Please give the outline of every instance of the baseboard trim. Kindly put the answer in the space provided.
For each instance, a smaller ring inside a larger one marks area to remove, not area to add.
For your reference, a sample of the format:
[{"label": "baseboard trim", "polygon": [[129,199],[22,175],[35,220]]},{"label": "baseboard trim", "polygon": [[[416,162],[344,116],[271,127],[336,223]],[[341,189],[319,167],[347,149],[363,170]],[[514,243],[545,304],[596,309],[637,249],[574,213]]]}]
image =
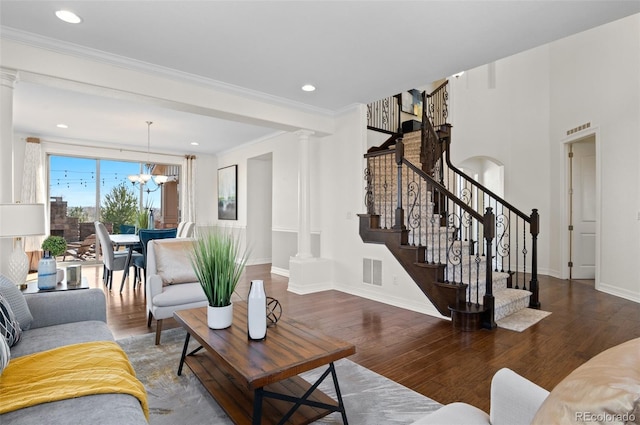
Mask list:
[{"label": "baseboard trim", "polygon": [[341,285],[334,285],[333,289],[381,303],[432,316],[440,319],[451,320],[450,318],[440,314],[437,310],[425,296],[423,302],[417,301],[410,301],[392,296],[387,293],[380,293],[376,291],[372,291],[365,288],[357,288],[353,286]]},{"label": "baseboard trim", "polygon": [[277,267],[273,267],[272,265],[271,269],[271,273],[285,277],[289,278],[289,271],[290,270]]},{"label": "baseboard trim", "polygon": [[633,292],[601,282],[595,285],[597,290],[612,295],[632,301],[640,304],[640,294],[636,292]]},{"label": "baseboard trim", "polygon": [[264,264],[268,264],[272,263],[272,259],[270,258],[256,258],[258,259],[254,259],[248,260],[246,264],[247,266]]}]

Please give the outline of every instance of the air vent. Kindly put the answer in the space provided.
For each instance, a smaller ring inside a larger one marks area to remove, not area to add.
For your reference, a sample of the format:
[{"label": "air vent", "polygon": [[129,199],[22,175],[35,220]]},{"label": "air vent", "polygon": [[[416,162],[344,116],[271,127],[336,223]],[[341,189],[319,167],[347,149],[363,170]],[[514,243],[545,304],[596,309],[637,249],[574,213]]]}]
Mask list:
[{"label": "air vent", "polygon": [[371,259],[367,258],[363,258],[363,281],[364,283],[378,286],[382,286],[382,262],[379,260]]},{"label": "air vent", "polygon": [[567,135],[570,135],[583,130],[590,128],[591,124],[590,122],[589,122],[575,128],[571,129],[566,132]]}]

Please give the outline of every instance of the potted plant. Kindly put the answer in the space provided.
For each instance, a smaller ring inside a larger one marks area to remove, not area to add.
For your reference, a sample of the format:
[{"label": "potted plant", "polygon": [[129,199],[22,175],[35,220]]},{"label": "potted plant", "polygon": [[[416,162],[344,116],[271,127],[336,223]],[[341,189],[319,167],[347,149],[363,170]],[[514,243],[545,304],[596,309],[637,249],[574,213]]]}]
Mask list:
[{"label": "potted plant", "polygon": [[64,279],[64,272],[61,270],[57,270],[55,257],[63,254],[66,252],[67,246],[66,240],[60,236],[48,236],[43,242],[41,246],[44,252],[44,257],[39,261],[38,268],[38,289],[51,289],[55,287],[57,283]]},{"label": "potted plant", "polygon": [[204,291],[209,303],[208,312],[208,326],[213,329],[223,329],[231,325],[233,314],[233,305],[231,299],[247,261],[248,255],[246,250],[241,252],[239,240],[230,231],[214,230],[198,232],[190,257],[193,269]]},{"label": "potted plant", "polygon": [[147,201],[146,205],[142,208],[137,211],[135,219],[135,225],[137,226],[137,230],[151,228],[149,226],[149,213],[153,206],[151,202]]},{"label": "potted plant", "polygon": [[43,242],[41,247],[46,254],[47,250],[53,258],[64,254],[67,248],[67,242],[63,237],[59,236],[48,236]]}]

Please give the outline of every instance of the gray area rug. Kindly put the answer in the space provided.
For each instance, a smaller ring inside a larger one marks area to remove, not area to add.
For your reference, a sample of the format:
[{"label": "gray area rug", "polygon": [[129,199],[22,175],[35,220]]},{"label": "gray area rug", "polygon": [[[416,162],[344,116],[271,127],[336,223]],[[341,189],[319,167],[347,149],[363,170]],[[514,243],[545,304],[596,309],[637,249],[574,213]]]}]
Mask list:
[{"label": "gray area rug", "polygon": [[525,308],[495,322],[498,326],[498,327],[515,331],[521,332],[533,325],[537,323],[544,318],[551,314],[550,312],[529,308]]},{"label": "gray area rug", "polygon": [[[138,377],[144,384],[148,394],[151,425],[200,424],[228,424],[232,423],[225,413],[211,397],[186,365],[181,376],[176,376],[177,369],[185,336],[185,330],[175,328],[163,332],[161,345],[154,346],[154,333],[117,340],[129,357]],[[441,404],[365,368],[347,359],[342,359],[335,364],[349,423],[354,425],[389,424],[409,424],[439,408]],[[320,420],[317,424],[342,424],[340,413],[333,413]],[[301,375],[306,381],[315,382],[326,368],[322,368],[307,372]],[[335,394],[331,379],[327,377],[319,389],[334,398]],[[196,345],[192,338],[191,344],[195,349]]]}]

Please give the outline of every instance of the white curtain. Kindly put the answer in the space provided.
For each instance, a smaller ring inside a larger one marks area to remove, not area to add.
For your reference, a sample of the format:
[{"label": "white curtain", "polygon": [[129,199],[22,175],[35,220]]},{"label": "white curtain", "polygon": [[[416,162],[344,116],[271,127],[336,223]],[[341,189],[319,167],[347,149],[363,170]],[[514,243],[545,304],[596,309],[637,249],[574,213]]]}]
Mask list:
[{"label": "white curtain", "polygon": [[181,221],[185,221],[196,222],[196,212],[195,193],[196,179],[195,175],[196,161],[196,157],[192,155],[186,155],[183,167],[181,183]]},{"label": "white curtain", "polygon": [[[42,203],[46,205],[45,193],[46,193],[45,187],[44,164],[42,149],[38,138],[27,138],[24,159],[23,179],[20,199],[21,203]],[[46,235],[40,236],[30,236],[25,238],[25,243],[24,248],[26,252],[35,251],[40,251],[42,242]],[[49,211],[45,207],[45,231],[48,235],[50,225],[49,222]]]}]

